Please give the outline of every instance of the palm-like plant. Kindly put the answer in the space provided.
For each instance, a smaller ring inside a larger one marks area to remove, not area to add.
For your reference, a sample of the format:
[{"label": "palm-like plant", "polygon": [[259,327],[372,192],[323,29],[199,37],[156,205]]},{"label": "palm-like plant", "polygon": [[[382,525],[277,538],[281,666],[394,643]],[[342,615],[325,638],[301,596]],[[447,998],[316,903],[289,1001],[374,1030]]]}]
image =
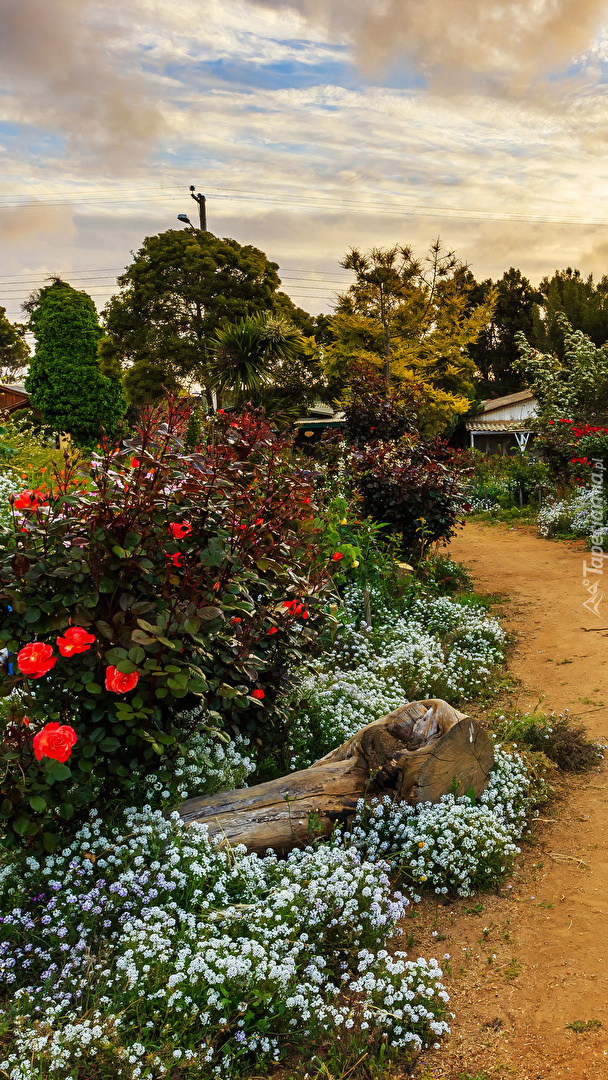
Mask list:
[{"label": "palm-like plant", "polygon": [[219,329],[210,344],[210,357],[207,364],[207,382],[211,389],[219,393],[230,390],[241,400],[271,383],[275,366],[281,362],[294,360],[302,351],[303,340],[301,331],[285,319],[266,312],[242,319]]}]

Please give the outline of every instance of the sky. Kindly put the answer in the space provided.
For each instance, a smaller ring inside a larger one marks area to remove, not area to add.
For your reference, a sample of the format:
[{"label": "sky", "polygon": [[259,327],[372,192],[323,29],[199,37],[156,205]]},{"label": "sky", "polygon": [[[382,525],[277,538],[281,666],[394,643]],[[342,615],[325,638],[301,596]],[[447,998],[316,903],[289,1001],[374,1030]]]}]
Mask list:
[{"label": "sky", "polygon": [[534,281],[568,264],[596,277],[608,272],[608,3],[604,0],[389,0],[267,0],[51,0],[0,0],[0,304],[18,321],[22,300],[54,273],[92,295],[99,309],[116,289],[115,280],[146,236],[179,227],[177,213],[198,217],[188,186],[206,194],[209,230],[262,248],[280,267],[282,286],[297,304],[312,312],[330,311],[336,295],[352,278],[339,264],[348,248],[410,244],[421,257],[437,236],[469,266],[477,278],[497,277],[513,265]]}]

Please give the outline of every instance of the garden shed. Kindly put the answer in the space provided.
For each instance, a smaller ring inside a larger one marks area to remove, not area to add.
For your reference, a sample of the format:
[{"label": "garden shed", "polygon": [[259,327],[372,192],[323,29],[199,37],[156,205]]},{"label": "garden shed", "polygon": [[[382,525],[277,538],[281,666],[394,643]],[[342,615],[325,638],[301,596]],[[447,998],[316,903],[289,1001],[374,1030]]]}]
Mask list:
[{"label": "garden shed", "polygon": [[29,396],[23,384],[0,384],[0,413],[11,413],[25,407],[29,406]]},{"label": "garden shed", "polygon": [[483,412],[466,423],[466,428],[470,435],[470,446],[487,454],[511,454],[518,450],[526,450],[533,435],[531,429],[531,421],[537,414],[537,404],[530,390],[524,390],[505,396],[485,400]]}]

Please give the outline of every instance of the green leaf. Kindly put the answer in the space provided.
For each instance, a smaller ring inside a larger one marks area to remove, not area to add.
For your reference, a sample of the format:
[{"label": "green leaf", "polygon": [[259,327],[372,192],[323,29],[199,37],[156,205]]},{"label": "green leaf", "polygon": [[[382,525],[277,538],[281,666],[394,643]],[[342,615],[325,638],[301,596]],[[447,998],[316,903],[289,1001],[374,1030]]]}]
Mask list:
[{"label": "green leaf", "polygon": [[156,731],[154,734],[156,740],[160,743],[166,746],[172,746],[175,742],[175,737],[167,733],[163,732]]},{"label": "green leaf", "polygon": [[67,802],[63,802],[60,807],[60,811],[62,815],[65,820],[69,820],[73,817],[74,813],[74,808],[73,804]]},{"label": "green leaf", "polygon": [[149,623],[142,619],[138,618],[137,622],[139,627],[151,634],[156,635],[161,632],[161,628],[153,625]]},{"label": "green leaf", "polygon": [[193,617],[185,620],[184,625],[184,629],[187,633],[192,634],[197,634],[200,628],[201,622],[200,618]]},{"label": "green leaf", "polygon": [[104,657],[109,665],[116,666],[118,661],[127,659],[128,654],[126,649],[114,647],[105,652]]},{"label": "green leaf", "polygon": [[148,645],[153,643],[157,640],[156,636],[153,636],[140,629],[134,629],[131,634],[131,640],[140,645]]},{"label": "green leaf", "polygon": [[47,853],[51,854],[55,851],[56,843],[54,835],[50,833],[44,832],[42,838],[44,848]]},{"label": "green leaf", "polygon": [[13,829],[19,836],[23,836],[28,828],[30,824],[30,819],[24,816],[20,816],[14,820],[13,825]]},{"label": "green leaf", "polygon": [[52,761],[51,765],[47,767],[47,772],[52,774],[57,781],[60,781],[70,779],[71,775],[71,771],[69,767],[62,763],[56,761]]},{"label": "green leaf", "polygon": [[141,534],[134,532],[130,532],[126,534],[124,540],[124,544],[125,548],[129,549],[133,549],[140,543],[141,539]]},{"label": "green leaf", "polygon": [[93,761],[89,759],[81,758],[79,761],[78,766],[81,771],[85,773],[92,773],[94,765]]},{"label": "green leaf", "polygon": [[40,813],[44,813],[47,808],[47,804],[44,798],[38,795],[34,795],[29,798],[29,803],[31,807],[35,812]]},{"label": "green leaf", "polygon": [[211,606],[207,606],[197,610],[200,618],[206,621],[214,621],[219,619],[223,620],[224,616],[220,608]]},{"label": "green leaf", "polygon": [[101,750],[105,753],[114,753],[120,748],[121,744],[119,740],[115,738],[111,737],[107,737],[99,744]]},{"label": "green leaf", "polygon": [[134,664],[138,664],[143,662],[145,658],[145,653],[143,649],[139,646],[135,646],[129,650],[128,654],[129,658]]},{"label": "green leaf", "polygon": [[96,620],[94,624],[98,630],[100,634],[108,640],[112,639],[114,635],[114,628],[107,622],[103,620]]},{"label": "green leaf", "polygon": [[25,615],[25,620],[26,624],[32,624],[36,622],[40,619],[41,613],[39,607],[32,606],[27,608]]}]

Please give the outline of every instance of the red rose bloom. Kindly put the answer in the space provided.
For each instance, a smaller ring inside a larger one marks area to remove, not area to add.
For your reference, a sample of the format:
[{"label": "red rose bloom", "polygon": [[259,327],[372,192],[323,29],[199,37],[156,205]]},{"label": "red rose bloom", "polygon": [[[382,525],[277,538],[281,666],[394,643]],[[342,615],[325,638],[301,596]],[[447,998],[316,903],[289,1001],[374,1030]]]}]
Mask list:
[{"label": "red rose bloom", "polygon": [[57,722],[46,723],[43,729],[34,736],[33,743],[34,754],[39,762],[44,756],[62,763],[66,761],[71,753],[71,749],[78,739],[72,726],[61,725]]},{"label": "red rose bloom", "polygon": [[174,539],[180,540],[191,533],[191,526],[189,522],[180,523],[172,522],[169,525],[169,529]]},{"label": "red rose bloom", "polygon": [[273,627],[275,626],[271,627],[267,633],[268,637],[269,636],[277,632],[277,627]]},{"label": "red rose bloom", "polygon": [[181,552],[176,552],[170,555],[167,552],[167,557],[174,566],[179,567],[182,565],[181,560]]},{"label": "red rose bloom", "polygon": [[115,666],[109,666],[106,671],[105,685],[107,689],[118,694],[123,694],[131,690],[137,685],[140,675],[136,672],[126,674],[118,671]]},{"label": "red rose bloom", "polygon": [[25,490],[18,495],[14,501],[14,508],[21,510],[37,510],[40,505],[48,505],[46,498],[42,492],[38,490],[33,491],[29,490]]},{"label": "red rose bloom", "polygon": [[140,464],[139,460],[134,457],[132,457],[131,462],[130,464],[132,468],[137,468],[141,465]]},{"label": "red rose bloom", "polygon": [[335,552],[332,557],[332,561],[336,562],[342,559],[343,557],[343,553],[339,552]]},{"label": "red rose bloom", "polygon": [[56,663],[56,657],[53,656],[52,646],[41,642],[32,642],[19,651],[17,658],[17,662],[21,672],[34,678],[38,678],[50,671]]},{"label": "red rose bloom", "polygon": [[88,651],[96,639],[94,635],[87,633],[85,629],[77,626],[68,628],[63,637],[57,637],[56,641],[61,655],[67,657]]},{"label": "red rose bloom", "polygon": [[255,699],[260,701],[264,699],[265,695],[264,691],[260,688],[258,688],[253,691],[251,696]]}]

